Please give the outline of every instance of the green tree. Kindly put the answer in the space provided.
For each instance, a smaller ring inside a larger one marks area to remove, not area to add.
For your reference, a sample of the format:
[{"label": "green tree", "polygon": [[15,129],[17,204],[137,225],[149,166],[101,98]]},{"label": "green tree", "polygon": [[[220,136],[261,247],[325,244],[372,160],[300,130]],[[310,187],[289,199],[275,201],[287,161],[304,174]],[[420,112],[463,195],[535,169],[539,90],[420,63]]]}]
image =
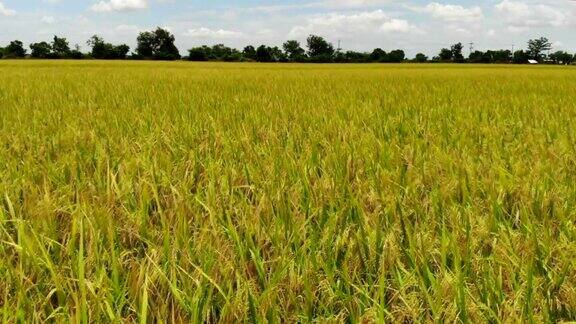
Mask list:
[{"label": "green tree", "polygon": [[52,44],[52,50],[54,57],[59,58],[66,58],[70,56],[70,47],[68,42],[66,38],[62,38],[55,36],[54,36]]},{"label": "green tree", "polygon": [[428,61],[428,57],[425,54],[421,53],[417,53],[415,57],[415,61],[418,63],[424,63]]},{"label": "green tree", "polygon": [[103,59],[107,58],[108,54],[112,49],[110,44],[106,44],[102,37],[101,37],[97,35],[93,35],[87,42],[87,45],[91,47],[92,48],[91,52],[91,56],[96,59]]},{"label": "green tree", "polygon": [[314,35],[310,35],[307,40],[308,55],[312,61],[319,62],[331,62],[333,59],[335,51],[332,44],[328,42],[322,37]]},{"label": "green tree", "polygon": [[510,63],[512,56],[512,54],[510,50],[498,50],[494,51],[490,51],[486,52],[491,56],[493,62],[498,63]]},{"label": "green tree", "polygon": [[264,45],[262,45],[257,48],[256,53],[256,60],[259,62],[271,62],[273,61],[273,57],[270,48]]},{"label": "green tree", "polygon": [[71,50],[69,56],[72,59],[80,59],[84,58],[84,54],[80,51],[80,46],[77,44],[76,44],[74,49]]},{"label": "green tree", "polygon": [[211,54],[211,48],[208,46],[204,45],[199,47],[194,47],[189,50],[188,60],[193,61],[206,61],[210,60]]},{"label": "green tree", "polygon": [[156,50],[154,54],[154,57],[159,60],[175,60],[180,59],[180,55],[178,50],[175,44],[175,36],[168,31],[161,28],[157,28],[155,32],[154,31],[155,37]]},{"label": "green tree", "polygon": [[216,44],[211,48],[212,58],[210,59],[214,59],[220,61],[237,61],[241,59],[241,53],[237,50],[224,45],[225,44]]},{"label": "green tree", "polygon": [[519,50],[514,53],[512,61],[516,64],[523,64],[528,63],[529,57],[530,59],[529,54],[522,50]]},{"label": "green tree", "polygon": [[368,63],[372,61],[370,53],[366,53],[354,51],[345,51],[343,59],[340,55],[340,52],[336,53],[334,61],[336,62],[343,63]]},{"label": "green tree", "polygon": [[288,61],[288,57],[285,52],[281,51],[283,50],[276,46],[272,47],[269,48],[269,49],[272,59],[272,61],[277,62],[286,62]]},{"label": "green tree", "polygon": [[154,32],[141,32],[137,39],[137,43],[136,52],[139,57],[147,59],[152,59],[154,56],[157,47]]},{"label": "green tree", "polygon": [[511,51],[507,50],[489,50],[485,52],[477,50],[471,53],[468,59],[469,62],[474,63],[510,63],[511,61],[512,55]]},{"label": "green tree", "polygon": [[130,51],[130,47],[125,44],[118,45],[116,46],[112,44],[105,42],[102,37],[94,35],[86,43],[92,48],[91,52],[91,56],[96,59],[125,59]]},{"label": "green tree", "polygon": [[256,50],[254,46],[250,45],[249,45],[245,47],[244,48],[242,54],[245,59],[252,60],[256,60]]},{"label": "green tree", "polygon": [[564,51],[558,51],[550,55],[550,59],[554,61],[554,63],[559,64],[563,64],[568,65],[566,64],[571,64],[574,59],[574,56]]},{"label": "green tree", "polygon": [[468,61],[472,63],[489,63],[484,61],[486,58],[486,53],[477,50],[469,54],[469,56]]},{"label": "green tree", "polygon": [[299,42],[295,40],[287,40],[283,45],[284,52],[285,52],[289,60],[295,62],[300,62],[306,59],[306,52],[301,46]]},{"label": "green tree", "polygon": [[451,49],[444,48],[440,50],[439,56],[439,60],[444,62],[451,61],[453,58],[453,53]]},{"label": "green tree", "polygon": [[9,58],[22,58],[26,56],[26,50],[24,47],[22,42],[18,40],[15,40],[11,42],[10,43],[4,50],[3,56]]},{"label": "green tree", "polygon": [[117,45],[113,47],[114,58],[119,59],[124,59],[127,57],[130,50],[130,48],[129,46],[125,44],[120,44],[122,45]]},{"label": "green tree", "polygon": [[461,63],[464,62],[463,50],[463,46],[462,43],[458,43],[453,45],[452,45],[450,50],[452,54],[452,60],[455,62]]},{"label": "green tree", "polygon": [[243,57],[241,52],[236,49],[232,49],[232,52],[224,57],[223,60],[223,61],[228,62],[239,62],[243,60]]},{"label": "green tree", "polygon": [[31,52],[31,57],[36,58],[44,59],[49,58],[52,56],[52,47],[49,43],[45,42],[38,42],[40,43],[36,43],[30,44]]},{"label": "green tree", "polygon": [[528,54],[530,58],[539,61],[537,62],[542,62],[544,58],[544,54],[542,54],[546,51],[548,51],[552,48],[552,44],[547,38],[543,37],[542,37],[538,39],[533,39],[528,41]]},{"label": "green tree", "polygon": [[175,43],[175,36],[166,30],[159,27],[155,31],[149,32],[144,32],[140,33],[137,39],[137,45],[136,52],[139,57],[148,59],[165,60],[175,60],[181,57]]},{"label": "green tree", "polygon": [[383,49],[379,48],[375,48],[370,55],[370,60],[374,62],[381,62],[385,61],[387,57],[387,54]]},{"label": "green tree", "polygon": [[400,63],[404,61],[406,56],[404,51],[399,49],[398,50],[394,50],[390,52],[387,56],[387,61],[389,62],[396,63]]}]

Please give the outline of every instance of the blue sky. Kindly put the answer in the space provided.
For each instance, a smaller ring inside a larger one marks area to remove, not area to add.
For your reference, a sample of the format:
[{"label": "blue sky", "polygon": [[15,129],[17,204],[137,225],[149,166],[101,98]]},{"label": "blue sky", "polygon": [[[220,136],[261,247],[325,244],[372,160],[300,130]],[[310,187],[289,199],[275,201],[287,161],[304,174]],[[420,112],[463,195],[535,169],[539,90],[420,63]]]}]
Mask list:
[{"label": "blue sky", "polygon": [[398,0],[276,0],[268,1],[246,0],[187,0],[0,0],[0,45],[17,38],[28,44],[35,41],[48,40],[55,34],[68,38],[72,44],[79,44],[84,50],[86,41],[92,34],[97,34],[112,42],[123,42],[133,47],[138,32],[159,26],[169,28],[175,35],[181,52],[195,45],[221,43],[240,48],[248,44],[280,45],[287,39],[305,40],[306,36],[312,33],[324,36],[336,45],[340,41],[343,49],[368,50],[378,47],[388,50],[402,48],[410,55],[421,52],[431,55],[454,42],[473,43],[475,49],[508,48],[523,48],[529,38],[545,36],[553,41],[555,49],[576,52],[576,0],[487,0],[483,1],[425,0],[402,1]]}]

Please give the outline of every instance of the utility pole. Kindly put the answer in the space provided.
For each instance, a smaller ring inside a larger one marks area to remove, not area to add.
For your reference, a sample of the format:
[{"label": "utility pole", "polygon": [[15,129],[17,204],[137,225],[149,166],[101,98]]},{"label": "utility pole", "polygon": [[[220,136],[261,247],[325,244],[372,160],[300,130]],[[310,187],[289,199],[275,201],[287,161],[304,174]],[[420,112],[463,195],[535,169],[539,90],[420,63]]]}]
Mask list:
[{"label": "utility pole", "polygon": [[342,48],[341,45],[341,41],[339,38],[338,43],[338,45],[337,52],[341,52]]},{"label": "utility pole", "polygon": [[515,56],[515,44],[512,44],[512,50],[510,60],[513,61]]},{"label": "utility pole", "polygon": [[470,48],[469,46],[469,56],[471,56],[472,52],[473,54],[474,48],[474,44],[475,43],[471,42],[469,44]]}]

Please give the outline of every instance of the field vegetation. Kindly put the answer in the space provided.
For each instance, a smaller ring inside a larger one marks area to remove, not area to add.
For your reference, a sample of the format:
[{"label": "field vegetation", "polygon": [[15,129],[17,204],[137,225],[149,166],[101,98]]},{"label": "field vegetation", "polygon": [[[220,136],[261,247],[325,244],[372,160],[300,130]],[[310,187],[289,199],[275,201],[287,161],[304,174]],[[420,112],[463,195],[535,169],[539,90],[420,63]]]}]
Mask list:
[{"label": "field vegetation", "polygon": [[4,322],[340,322],[556,322],[576,319],[576,70],[570,67],[475,65],[318,65],[161,62],[35,61],[1,61],[0,100],[0,320]]}]

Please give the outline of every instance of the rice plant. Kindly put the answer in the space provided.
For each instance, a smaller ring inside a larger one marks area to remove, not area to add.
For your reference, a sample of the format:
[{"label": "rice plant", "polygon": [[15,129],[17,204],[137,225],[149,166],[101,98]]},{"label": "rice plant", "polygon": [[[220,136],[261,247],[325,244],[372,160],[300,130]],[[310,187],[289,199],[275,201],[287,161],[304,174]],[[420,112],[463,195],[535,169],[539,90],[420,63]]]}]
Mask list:
[{"label": "rice plant", "polygon": [[576,319],[576,70],[560,67],[421,65],[293,65],[130,62],[0,61],[3,79],[0,91],[0,312],[1,322],[352,322],[558,322]]}]

